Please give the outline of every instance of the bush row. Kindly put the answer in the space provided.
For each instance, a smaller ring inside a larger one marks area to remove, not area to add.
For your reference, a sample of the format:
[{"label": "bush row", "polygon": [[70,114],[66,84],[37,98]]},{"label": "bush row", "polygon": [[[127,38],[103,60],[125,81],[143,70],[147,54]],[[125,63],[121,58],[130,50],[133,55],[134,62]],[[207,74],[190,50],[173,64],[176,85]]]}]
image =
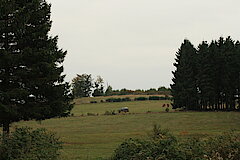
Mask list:
[{"label": "bush row", "polygon": [[[138,97],[134,98],[134,101],[139,101],[154,100],[170,100],[173,98],[169,97],[154,96],[149,96],[151,97]],[[120,102],[133,101],[128,97],[124,98],[110,98],[106,99],[106,102]],[[95,100],[94,102],[90,102],[92,103],[96,103]]]},{"label": "bush row", "polygon": [[201,140],[202,139],[192,138],[184,141],[180,141],[166,130],[161,130],[158,126],[154,126],[153,132],[149,135],[147,139],[129,139],[124,142],[118,146],[111,158],[112,160],[141,159],[153,159],[170,160],[174,159],[181,160],[240,160],[240,139],[239,135],[233,132],[229,132],[212,138]]},{"label": "bush row", "polygon": [[106,99],[106,102],[123,102],[130,101],[132,100],[128,97],[124,98],[112,98]]}]

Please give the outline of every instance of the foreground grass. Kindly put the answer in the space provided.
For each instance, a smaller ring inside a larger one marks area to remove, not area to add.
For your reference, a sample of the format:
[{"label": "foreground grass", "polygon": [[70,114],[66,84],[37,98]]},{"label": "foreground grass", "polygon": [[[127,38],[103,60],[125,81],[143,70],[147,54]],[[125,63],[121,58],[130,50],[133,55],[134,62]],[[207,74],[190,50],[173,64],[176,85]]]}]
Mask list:
[{"label": "foreground grass", "polygon": [[[107,158],[107,157],[111,156],[116,146],[128,138],[141,137],[145,136],[152,128],[153,124],[159,124],[164,128],[168,128],[174,135],[182,138],[193,137],[191,136],[203,137],[216,135],[229,130],[234,129],[240,133],[240,113],[236,112],[171,112],[167,113],[162,111],[165,110],[161,107],[163,103],[168,103],[168,101],[146,101],[142,102],[110,103],[85,104],[76,105],[73,111],[74,115],[73,117],[46,120],[39,123],[33,121],[16,123],[12,125],[14,127],[26,125],[35,128],[39,128],[43,127],[55,132],[59,135],[64,143],[65,143],[62,152],[62,159],[66,160],[89,159]],[[127,106],[132,114],[125,114],[109,116],[101,115],[107,110],[115,110],[123,106]],[[99,113],[99,116],[80,116],[83,114],[90,113]],[[145,113],[148,111],[152,111],[154,113]]]}]

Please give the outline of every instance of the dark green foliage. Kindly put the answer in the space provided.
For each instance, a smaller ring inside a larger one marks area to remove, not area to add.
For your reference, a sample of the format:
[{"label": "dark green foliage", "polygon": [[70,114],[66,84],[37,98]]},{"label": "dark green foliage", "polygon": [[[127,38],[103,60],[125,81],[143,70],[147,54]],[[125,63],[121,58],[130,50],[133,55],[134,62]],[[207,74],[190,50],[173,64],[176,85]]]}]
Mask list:
[{"label": "dark green foliage", "polygon": [[0,138],[0,160],[44,160],[54,160],[58,159],[62,145],[58,138],[56,138],[55,134],[48,132],[44,129],[39,129],[33,130],[29,128],[18,128],[8,136],[4,138],[4,140]]},{"label": "dark green foliage", "polygon": [[137,97],[133,100],[138,101],[145,101],[149,99],[146,97]]},{"label": "dark green foliage", "polygon": [[187,140],[178,141],[172,134],[170,134],[168,130],[164,130],[155,124],[153,130],[148,136],[148,139],[129,139],[124,142],[118,146],[111,158],[113,160],[126,160],[124,159],[133,160],[160,159],[163,160],[210,160],[208,159],[217,160],[240,160],[240,141],[239,134],[232,132],[225,133],[219,136],[214,137],[202,140],[195,138],[191,138]]},{"label": "dark green foliage", "polygon": [[124,98],[110,98],[106,99],[106,102],[123,102],[130,101],[132,100],[128,97]]},{"label": "dark green foliage", "polygon": [[181,47],[176,55],[176,63],[173,63],[177,70],[173,72],[174,77],[173,80],[173,84],[171,85],[173,98],[173,108],[184,108],[190,110],[236,110],[239,102],[240,68],[240,56],[239,41],[235,42],[229,37],[225,39],[220,37],[218,41],[213,41],[209,44],[204,41],[199,45],[196,51],[190,42],[185,40]]},{"label": "dark green foliage", "polygon": [[[112,87],[111,90],[111,94],[109,95],[170,95],[171,91],[171,89],[169,88],[163,87],[161,87],[157,89],[153,88],[151,88],[147,90],[142,90],[140,89],[134,90],[124,89],[126,88],[119,90],[112,90]],[[110,94],[105,94],[108,95]]]},{"label": "dark green foliage", "polygon": [[[151,96],[150,95],[149,100],[159,100],[163,97],[155,96]],[[164,96],[163,98],[165,98]]]},{"label": "dark green foliage", "polygon": [[22,120],[29,120],[31,119],[42,120],[54,117],[65,116],[69,115],[72,105],[69,104],[71,99],[69,84],[64,82],[63,67],[62,65],[66,52],[57,47],[57,37],[50,37],[49,33],[51,26],[50,13],[50,5],[44,0],[1,0],[0,3],[0,125],[2,126],[5,133],[9,131],[9,126],[12,122],[16,122]]},{"label": "dark green foliage", "polygon": [[166,97],[156,96],[149,96],[149,100],[170,100],[170,97]]}]

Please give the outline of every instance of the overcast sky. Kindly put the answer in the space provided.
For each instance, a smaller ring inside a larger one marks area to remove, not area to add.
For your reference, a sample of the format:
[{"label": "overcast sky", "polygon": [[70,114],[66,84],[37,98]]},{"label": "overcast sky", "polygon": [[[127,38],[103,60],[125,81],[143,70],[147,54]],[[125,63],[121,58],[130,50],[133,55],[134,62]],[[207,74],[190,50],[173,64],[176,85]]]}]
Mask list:
[{"label": "overcast sky", "polygon": [[92,74],[94,78],[98,75],[102,76],[105,81],[115,89],[120,89],[124,88],[131,89],[140,89],[157,88],[161,86],[169,87],[172,82],[172,72],[174,69],[173,64],[176,52],[185,38],[189,39],[196,47],[203,40],[211,41],[217,39],[221,36],[225,37],[230,36],[235,40],[240,40],[240,0],[66,0],[47,0],[52,6],[52,19],[53,23],[51,35],[59,35],[59,47],[68,51],[64,64],[65,74],[67,75],[66,80],[69,81],[78,74]]}]

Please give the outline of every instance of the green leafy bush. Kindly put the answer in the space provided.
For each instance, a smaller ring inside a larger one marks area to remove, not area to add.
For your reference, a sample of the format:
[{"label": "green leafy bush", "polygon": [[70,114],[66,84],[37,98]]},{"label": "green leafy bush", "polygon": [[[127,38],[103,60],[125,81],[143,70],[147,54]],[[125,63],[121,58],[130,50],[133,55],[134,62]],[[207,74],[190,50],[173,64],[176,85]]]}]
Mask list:
[{"label": "green leafy bush", "polygon": [[46,131],[46,129],[39,129],[33,130],[30,128],[25,127],[21,128],[18,128],[3,139],[1,135],[0,148],[0,160],[55,160],[59,158],[60,152],[59,150],[62,148],[62,142],[60,142],[58,138],[52,133]]},{"label": "green leafy bush", "polygon": [[152,132],[149,135],[149,139],[129,139],[122,143],[115,151],[112,157],[110,158],[113,160],[134,160],[157,159],[161,160],[170,159],[180,159],[184,158],[184,152],[182,152],[179,148],[179,146],[176,138],[170,134],[167,130],[162,130],[156,125],[155,125]]}]

